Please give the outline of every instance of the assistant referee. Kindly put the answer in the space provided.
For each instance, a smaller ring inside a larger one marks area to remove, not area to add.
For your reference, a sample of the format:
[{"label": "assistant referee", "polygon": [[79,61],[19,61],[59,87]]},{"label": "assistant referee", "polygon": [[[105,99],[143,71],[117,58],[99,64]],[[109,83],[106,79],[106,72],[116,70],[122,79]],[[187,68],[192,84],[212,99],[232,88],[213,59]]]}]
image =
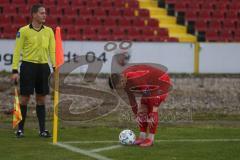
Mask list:
[{"label": "assistant referee", "polygon": [[13,57],[12,72],[13,73],[12,78],[13,81],[18,81],[19,79],[18,69],[19,65],[20,57],[22,57],[22,62],[20,68],[20,106],[23,119],[19,124],[17,129],[16,136],[19,138],[24,136],[24,125],[27,113],[27,106],[31,95],[35,93],[36,95],[36,111],[39,123],[39,137],[51,137],[51,135],[45,127],[45,100],[46,96],[49,92],[48,79],[50,75],[50,70],[48,62],[50,61],[54,69],[55,67],[55,42],[54,33],[52,29],[44,25],[46,18],[46,10],[42,4],[36,4],[32,6],[31,11],[32,20],[31,24],[25,26],[20,28],[16,35],[16,44]]}]

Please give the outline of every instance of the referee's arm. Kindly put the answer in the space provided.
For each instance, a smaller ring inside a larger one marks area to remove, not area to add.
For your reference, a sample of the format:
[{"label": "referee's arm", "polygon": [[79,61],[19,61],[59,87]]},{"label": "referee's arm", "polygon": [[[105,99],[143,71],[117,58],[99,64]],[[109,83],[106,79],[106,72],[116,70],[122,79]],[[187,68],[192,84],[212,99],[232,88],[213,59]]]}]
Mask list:
[{"label": "referee's arm", "polygon": [[17,33],[16,37],[16,41],[13,57],[12,72],[14,73],[18,73],[18,67],[20,59],[20,54],[22,50],[24,42],[24,35],[22,30],[20,29]]},{"label": "referee's arm", "polygon": [[51,29],[50,35],[49,46],[49,54],[51,63],[53,68],[55,68],[55,51],[56,53],[55,48],[55,39],[53,30]]}]

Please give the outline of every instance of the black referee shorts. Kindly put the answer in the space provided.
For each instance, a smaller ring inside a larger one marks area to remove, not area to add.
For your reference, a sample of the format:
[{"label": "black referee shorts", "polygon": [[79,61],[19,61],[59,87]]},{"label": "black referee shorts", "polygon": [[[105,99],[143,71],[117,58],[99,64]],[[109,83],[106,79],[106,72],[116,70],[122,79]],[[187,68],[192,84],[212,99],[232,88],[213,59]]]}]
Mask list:
[{"label": "black referee shorts", "polygon": [[23,95],[30,95],[34,93],[34,89],[36,94],[45,95],[49,94],[49,88],[48,81],[50,74],[50,69],[48,64],[39,64],[23,61],[20,67],[20,94]]}]

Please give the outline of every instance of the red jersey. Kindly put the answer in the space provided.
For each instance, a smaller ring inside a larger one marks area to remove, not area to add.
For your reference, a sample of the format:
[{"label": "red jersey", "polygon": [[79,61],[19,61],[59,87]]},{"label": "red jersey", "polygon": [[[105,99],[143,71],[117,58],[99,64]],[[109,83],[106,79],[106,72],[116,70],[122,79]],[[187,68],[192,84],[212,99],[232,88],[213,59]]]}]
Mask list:
[{"label": "red jersey", "polygon": [[165,100],[171,87],[170,77],[168,75],[163,69],[156,67],[152,65],[147,65],[143,64],[141,65],[137,65],[131,66],[124,70],[122,73],[127,80],[126,86],[125,87],[125,91],[127,92],[131,106],[135,106],[136,104],[136,96],[141,96],[142,98],[141,103],[148,105],[152,105],[156,106],[160,105],[161,102]]}]

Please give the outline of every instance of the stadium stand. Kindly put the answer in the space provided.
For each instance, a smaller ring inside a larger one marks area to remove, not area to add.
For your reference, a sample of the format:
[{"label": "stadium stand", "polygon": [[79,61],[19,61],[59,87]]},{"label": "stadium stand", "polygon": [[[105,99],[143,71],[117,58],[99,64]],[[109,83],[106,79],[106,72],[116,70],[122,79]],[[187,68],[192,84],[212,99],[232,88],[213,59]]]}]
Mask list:
[{"label": "stadium stand", "polygon": [[59,0],[0,0],[0,38],[5,39],[13,39],[18,28],[30,22],[30,7],[36,3],[41,3],[46,4],[46,8],[48,16],[46,24],[54,28],[58,25],[62,27],[63,31],[63,36],[65,40],[123,40],[146,41],[156,41],[193,42],[198,41],[221,42],[227,42],[240,41],[239,33],[240,27],[240,0],[214,0],[210,1],[204,0],[143,0]]},{"label": "stadium stand", "polygon": [[30,23],[30,9],[33,4],[38,3],[46,4],[46,10],[48,15],[46,24],[54,28],[58,25],[62,27],[63,40],[93,40],[91,41],[100,40],[122,40],[145,41],[164,41],[179,42],[178,38],[170,35],[165,27],[159,27],[159,20],[151,17],[148,9],[140,8],[140,2],[136,0],[60,0],[0,0],[0,38],[5,39],[14,39],[18,28],[26,24]]},{"label": "stadium stand", "polygon": [[177,20],[179,24],[186,25],[188,29],[188,33],[198,36],[198,41],[219,42],[239,42],[240,40],[239,34],[240,26],[240,0],[211,0],[213,1],[201,0],[159,0],[158,3],[159,6],[167,9],[169,14],[173,16],[177,16]]}]

